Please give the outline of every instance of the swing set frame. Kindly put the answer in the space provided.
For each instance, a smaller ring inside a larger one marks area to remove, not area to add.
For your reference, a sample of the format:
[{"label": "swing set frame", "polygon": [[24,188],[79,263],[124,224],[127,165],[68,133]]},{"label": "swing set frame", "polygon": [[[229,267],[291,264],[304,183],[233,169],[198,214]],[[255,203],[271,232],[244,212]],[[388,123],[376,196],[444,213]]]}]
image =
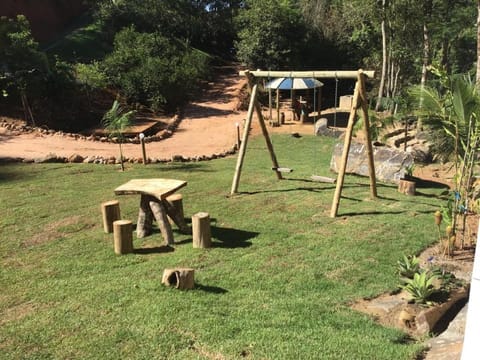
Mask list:
[{"label": "swing set frame", "polygon": [[278,163],[268,131],[263,116],[261,106],[258,100],[258,79],[267,77],[320,78],[347,79],[356,79],[355,87],[351,110],[349,115],[341,161],[336,183],[336,187],[329,216],[333,218],[337,216],[342,191],[344,182],[349,151],[351,144],[353,132],[353,128],[357,120],[357,110],[360,108],[363,120],[363,128],[368,160],[370,184],[370,195],[372,199],[377,198],[377,192],[375,171],[373,155],[373,149],[369,130],[368,101],[365,88],[365,78],[374,78],[374,71],[365,71],[361,69],[357,71],[263,71],[259,70],[255,71],[241,71],[238,75],[247,77],[250,94],[250,100],[243,132],[231,189],[231,195],[238,193],[240,178],[248,142],[249,134],[254,112],[256,113],[262,133],[265,139],[272,163],[272,168],[275,172],[278,179],[283,179],[281,168]]}]

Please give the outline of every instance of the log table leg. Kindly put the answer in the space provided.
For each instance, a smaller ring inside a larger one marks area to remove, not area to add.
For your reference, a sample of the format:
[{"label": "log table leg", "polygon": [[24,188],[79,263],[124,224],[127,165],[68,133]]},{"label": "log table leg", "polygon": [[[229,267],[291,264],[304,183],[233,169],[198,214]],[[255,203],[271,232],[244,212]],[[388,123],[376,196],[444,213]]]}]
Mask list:
[{"label": "log table leg", "polygon": [[151,234],[152,232],[152,228],[153,216],[152,211],[150,207],[149,202],[151,198],[148,196],[142,194],[141,197],[138,217],[137,224],[136,232],[137,234],[137,238],[142,238]]},{"label": "log table leg", "polygon": [[159,228],[163,237],[166,241],[168,245],[173,245],[174,241],[172,230],[171,226],[168,220],[167,213],[165,207],[162,202],[152,197],[150,197],[149,205],[157,222]]},{"label": "log table leg", "polygon": [[165,207],[167,214],[170,218],[179,228],[181,233],[186,234],[192,234],[190,229],[185,222],[183,209],[182,194],[175,194],[170,196],[166,200],[162,202]]}]

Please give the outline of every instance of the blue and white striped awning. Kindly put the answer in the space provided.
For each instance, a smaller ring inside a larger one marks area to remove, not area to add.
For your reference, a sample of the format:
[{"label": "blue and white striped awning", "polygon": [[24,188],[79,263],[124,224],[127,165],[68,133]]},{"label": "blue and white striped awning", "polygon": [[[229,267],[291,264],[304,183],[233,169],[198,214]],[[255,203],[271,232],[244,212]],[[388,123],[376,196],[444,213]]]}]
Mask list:
[{"label": "blue and white striped awning", "polygon": [[265,88],[270,89],[290,90],[293,89],[309,89],[322,87],[323,83],[316,79],[312,78],[292,78],[288,77],[288,78],[282,77],[284,78],[277,78],[272,80],[266,84]]}]

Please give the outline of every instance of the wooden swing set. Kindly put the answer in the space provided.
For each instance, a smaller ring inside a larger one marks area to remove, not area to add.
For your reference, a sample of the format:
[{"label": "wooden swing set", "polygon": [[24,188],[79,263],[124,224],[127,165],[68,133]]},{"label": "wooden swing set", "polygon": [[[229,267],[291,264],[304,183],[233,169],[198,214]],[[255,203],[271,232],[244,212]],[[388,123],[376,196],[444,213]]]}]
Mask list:
[{"label": "wooden swing set", "polygon": [[345,175],[349,151],[352,139],[353,129],[357,119],[357,109],[361,109],[365,142],[368,160],[370,183],[370,194],[373,199],[377,198],[375,170],[373,156],[373,149],[369,129],[368,102],[365,87],[365,77],[374,78],[374,71],[287,71],[240,71],[240,76],[247,76],[250,93],[250,100],[246,119],[231,189],[231,195],[237,193],[248,141],[249,134],[254,112],[256,113],[272,162],[272,170],[274,170],[278,179],[283,179],[282,172],[290,172],[291,169],[280,167],[277,160],[269,134],[262,113],[261,105],[258,100],[258,79],[268,77],[319,78],[342,79],[356,79],[354,93],[346,131],[341,163],[336,182],[336,188],[329,217],[333,218],[337,216]]}]

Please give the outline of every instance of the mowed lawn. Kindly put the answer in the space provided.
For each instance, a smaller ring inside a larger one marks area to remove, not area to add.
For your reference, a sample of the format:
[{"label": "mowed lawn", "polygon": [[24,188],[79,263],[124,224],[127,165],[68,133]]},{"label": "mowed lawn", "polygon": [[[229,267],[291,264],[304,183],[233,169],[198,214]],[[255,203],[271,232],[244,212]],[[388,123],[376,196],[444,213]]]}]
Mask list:
[{"label": "mowed lawn", "polygon": [[[228,197],[236,161],[234,157],[205,162],[129,165],[124,173],[113,166],[78,164],[0,164],[0,359],[242,359],[413,359],[424,347],[400,331],[379,326],[372,318],[350,309],[349,303],[363,297],[371,297],[397,288],[396,261],[404,254],[417,253],[437,240],[433,214],[442,204],[442,188],[419,188],[417,197],[409,197],[398,193],[395,185],[378,183],[378,200],[370,200],[368,178],[347,176],[338,218],[328,217],[335,185],[308,181],[310,175],[336,176],[328,171],[334,139],[305,136],[298,138],[280,134],[272,139],[281,165],[295,169],[284,182],[276,180],[263,139],[251,139],[237,196]],[[142,240],[134,238],[135,254],[116,256],[113,251],[113,235],[103,233],[100,203],[115,198],[119,199],[123,218],[136,221],[139,196],[115,196],[112,189],[133,178],[172,178],[189,181],[182,191],[186,218],[199,211],[207,211],[212,219],[213,249],[192,249],[191,236],[174,231],[175,244],[172,250],[165,248],[159,231]],[[164,269],[178,266],[195,268],[195,290],[181,291],[163,286],[160,280]]]}]

